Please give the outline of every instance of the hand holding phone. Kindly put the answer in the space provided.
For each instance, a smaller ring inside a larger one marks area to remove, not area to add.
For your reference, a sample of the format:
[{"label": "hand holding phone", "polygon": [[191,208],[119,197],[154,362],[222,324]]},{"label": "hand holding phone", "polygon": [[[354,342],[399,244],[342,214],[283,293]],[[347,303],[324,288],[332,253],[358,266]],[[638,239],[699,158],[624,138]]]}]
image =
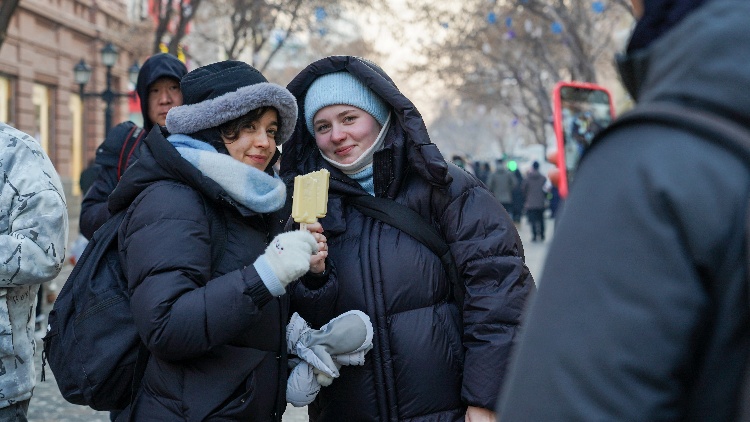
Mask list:
[{"label": "hand holding phone", "polygon": [[557,141],[557,163],[560,175],[559,186],[560,195],[565,198],[575,177],[575,172],[581,157],[588,148],[596,134],[610,124],[614,117],[614,109],[610,93],[603,87],[595,84],[582,82],[559,82],[555,87],[553,93],[553,102],[554,124]]}]

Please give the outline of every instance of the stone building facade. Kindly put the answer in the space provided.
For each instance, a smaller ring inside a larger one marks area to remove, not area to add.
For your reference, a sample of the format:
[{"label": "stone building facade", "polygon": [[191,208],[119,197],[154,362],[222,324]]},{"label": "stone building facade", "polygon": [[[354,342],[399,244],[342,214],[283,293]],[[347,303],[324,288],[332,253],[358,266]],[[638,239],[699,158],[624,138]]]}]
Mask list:
[{"label": "stone building facade", "polygon": [[[123,94],[129,90],[128,69],[138,58],[124,39],[130,25],[124,0],[21,0],[10,23],[6,40],[0,49],[0,120],[34,136],[43,146],[52,160],[65,186],[69,204],[75,206],[80,203],[79,174],[93,157],[98,144],[104,139],[105,125],[105,102],[97,96],[80,96],[73,72],[74,66],[83,58],[93,71],[84,91],[100,93],[106,88],[106,67],[102,64],[100,50],[110,41],[120,52],[118,60],[112,69],[112,90]],[[128,97],[119,97],[113,103],[113,123],[118,123],[129,118]]]}]

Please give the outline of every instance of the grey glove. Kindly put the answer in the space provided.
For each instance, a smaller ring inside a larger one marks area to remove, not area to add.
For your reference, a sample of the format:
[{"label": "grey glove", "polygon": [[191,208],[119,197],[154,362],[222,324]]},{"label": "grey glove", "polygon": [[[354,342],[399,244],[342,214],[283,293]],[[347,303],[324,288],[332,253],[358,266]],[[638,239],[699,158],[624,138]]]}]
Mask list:
[{"label": "grey glove", "polygon": [[275,297],[284,294],[286,285],[305,274],[310,269],[310,257],[318,251],[317,241],[309,231],[296,230],[279,234],[271,241],[264,254],[257,258],[253,265],[268,289]]},{"label": "grey glove", "polygon": [[364,354],[372,349],[373,328],[368,316],[360,311],[354,310],[345,313],[333,319],[318,330],[312,329],[296,312],[287,327],[287,347],[290,354],[295,354],[303,360],[294,367],[287,383],[287,401],[297,407],[304,406],[312,402],[322,386],[327,386],[340,375],[339,370],[342,365],[364,365]]}]

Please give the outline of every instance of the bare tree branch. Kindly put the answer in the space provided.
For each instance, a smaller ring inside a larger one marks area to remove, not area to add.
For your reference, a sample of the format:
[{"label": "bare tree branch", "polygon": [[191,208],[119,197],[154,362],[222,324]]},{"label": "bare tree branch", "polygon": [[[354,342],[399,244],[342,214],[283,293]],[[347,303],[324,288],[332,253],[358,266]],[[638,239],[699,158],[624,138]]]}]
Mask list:
[{"label": "bare tree branch", "polygon": [[528,141],[546,146],[552,116],[551,91],[557,81],[568,79],[596,82],[601,68],[611,66],[610,62],[602,60],[603,52],[613,50],[611,27],[623,17],[622,10],[632,13],[623,0],[610,1],[606,7],[587,1],[555,0],[520,0],[504,2],[481,0],[463,0],[461,4],[413,0],[412,8],[420,21],[413,24],[432,22],[435,27],[440,26],[436,35],[422,40],[422,50],[427,57],[423,62],[410,64],[409,72],[429,74],[442,81],[462,99],[461,104],[480,104],[494,110],[501,110],[508,120],[514,115],[531,137]]}]

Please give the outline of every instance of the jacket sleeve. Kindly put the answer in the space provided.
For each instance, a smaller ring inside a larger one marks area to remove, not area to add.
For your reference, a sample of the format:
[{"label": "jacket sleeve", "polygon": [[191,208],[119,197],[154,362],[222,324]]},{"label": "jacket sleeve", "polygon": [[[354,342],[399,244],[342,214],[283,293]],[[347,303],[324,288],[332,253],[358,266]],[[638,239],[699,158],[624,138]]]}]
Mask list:
[{"label": "jacket sleeve", "polygon": [[107,201],[109,196],[117,185],[116,167],[102,166],[95,180],[82,201],[79,222],[79,230],[87,239],[91,239],[95,231],[104,224],[111,215],[107,206]]},{"label": "jacket sleeve", "polygon": [[108,197],[118,184],[118,166],[121,150],[128,137],[138,127],[132,122],[126,121],[112,128],[103,142],[97,149],[95,163],[101,167],[96,178],[87,192],[81,205],[81,210],[79,218],[79,230],[87,239],[91,239],[95,231],[104,224],[111,215],[107,206]]},{"label": "jacket sleeve", "polygon": [[5,158],[0,156],[0,160],[4,165],[0,172],[0,214],[0,273],[0,287],[37,284],[53,279],[62,270],[68,233],[68,215],[60,181],[48,158],[39,151],[31,151],[32,147],[8,148],[14,156]]},{"label": "jacket sleeve", "polygon": [[211,245],[210,230],[201,196],[187,186],[170,184],[156,187],[141,197],[131,210],[132,215],[120,232],[120,245],[124,258],[124,267],[131,293],[131,307],[139,333],[151,352],[164,360],[180,360],[202,355],[219,345],[230,344],[261,318],[261,309],[272,297],[251,264],[211,280]]},{"label": "jacket sleeve", "polygon": [[327,323],[334,317],[334,308],[338,292],[338,285],[335,267],[332,264],[332,260],[326,260],[326,271],[321,275],[314,275],[309,273],[293,283],[293,285],[288,290],[291,296],[292,313],[296,311],[313,327],[317,328]]},{"label": "jacket sleeve", "polygon": [[[453,197],[440,219],[446,239],[450,246],[461,278],[465,284],[463,315],[463,341],[465,352],[462,399],[468,405],[494,409],[510,360],[513,345],[518,333],[522,313],[528,297],[535,287],[533,279],[524,262],[523,249],[514,224],[492,194],[483,187],[467,182],[468,188]],[[454,179],[454,184],[461,184]]]}]

